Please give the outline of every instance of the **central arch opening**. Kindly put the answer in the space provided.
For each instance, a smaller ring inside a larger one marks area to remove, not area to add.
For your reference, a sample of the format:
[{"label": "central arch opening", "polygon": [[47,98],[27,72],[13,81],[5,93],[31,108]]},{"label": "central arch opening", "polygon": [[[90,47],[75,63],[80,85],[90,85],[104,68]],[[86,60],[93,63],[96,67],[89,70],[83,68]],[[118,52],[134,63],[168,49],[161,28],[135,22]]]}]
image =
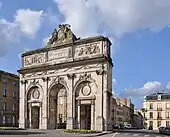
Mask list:
[{"label": "central arch opening", "polygon": [[61,84],[57,84],[53,86],[50,91],[49,96],[49,118],[48,122],[49,128],[54,129],[66,129],[67,115],[67,91],[65,87]]}]

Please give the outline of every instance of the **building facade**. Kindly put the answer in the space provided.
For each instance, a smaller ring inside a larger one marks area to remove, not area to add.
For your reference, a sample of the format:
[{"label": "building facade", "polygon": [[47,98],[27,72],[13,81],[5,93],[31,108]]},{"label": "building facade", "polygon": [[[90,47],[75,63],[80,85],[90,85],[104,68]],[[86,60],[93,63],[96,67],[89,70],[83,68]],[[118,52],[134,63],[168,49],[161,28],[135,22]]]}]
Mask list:
[{"label": "building facade", "polygon": [[164,93],[154,93],[149,95],[145,97],[144,104],[144,109],[146,110],[145,113],[147,128],[150,126],[154,127],[152,128],[154,129],[158,129],[158,127],[163,126],[170,126],[170,93],[166,93],[162,92]]},{"label": "building facade", "polygon": [[133,120],[134,118],[133,122],[134,120],[134,127],[141,129],[144,128],[144,124],[143,119],[144,121],[143,115],[142,115],[140,110],[135,110],[134,113]]},{"label": "building facade", "polygon": [[122,111],[123,118],[122,122],[125,123],[127,123],[133,125],[134,123],[133,119],[134,113],[134,105],[131,101],[131,99],[125,98],[117,98],[116,101],[117,99],[117,104],[119,104],[118,106],[119,110],[121,106],[121,108],[123,112]]},{"label": "building facade", "polygon": [[18,126],[19,105],[19,76],[3,71],[0,70],[0,103],[1,104],[0,111],[0,126]]},{"label": "building facade", "polygon": [[20,75],[20,108],[19,127],[24,128],[54,129],[58,128],[77,129],[89,129],[102,131],[105,130],[111,130],[111,112],[112,90],[112,68],[113,66],[110,54],[110,49],[111,43],[108,38],[101,36],[82,39],[76,37],[71,31],[70,26],[64,24],[59,26],[58,30],[55,29],[46,47],[39,49],[27,52],[22,55],[22,67],[19,71]]}]

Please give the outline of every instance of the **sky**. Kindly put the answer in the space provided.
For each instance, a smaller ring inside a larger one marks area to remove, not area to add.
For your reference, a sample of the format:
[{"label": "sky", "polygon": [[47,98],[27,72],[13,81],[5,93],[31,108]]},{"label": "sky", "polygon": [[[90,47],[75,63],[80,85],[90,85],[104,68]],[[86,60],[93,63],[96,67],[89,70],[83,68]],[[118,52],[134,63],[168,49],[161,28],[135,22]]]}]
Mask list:
[{"label": "sky", "polygon": [[114,66],[113,69],[113,93],[115,97],[124,97],[131,98],[137,109],[138,108],[142,107],[143,97],[151,93],[162,90],[169,91],[170,87],[170,76],[169,78],[170,64],[169,60],[170,58],[170,10],[170,0],[103,0],[26,0],[16,0],[12,4],[10,0],[0,0],[0,69],[6,71],[17,73],[17,71],[21,66],[21,54],[28,50],[30,50],[44,47],[53,30],[58,27],[59,24],[64,23],[70,24],[72,30],[76,35],[78,37],[88,37],[100,35],[108,37],[112,43],[112,57]]}]

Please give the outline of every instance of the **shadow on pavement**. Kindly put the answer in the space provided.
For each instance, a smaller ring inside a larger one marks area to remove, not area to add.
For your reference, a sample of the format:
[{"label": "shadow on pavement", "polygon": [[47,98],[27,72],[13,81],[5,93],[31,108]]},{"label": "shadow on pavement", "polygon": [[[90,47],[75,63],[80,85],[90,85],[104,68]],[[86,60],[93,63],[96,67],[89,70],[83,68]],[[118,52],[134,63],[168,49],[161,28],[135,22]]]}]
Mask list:
[{"label": "shadow on pavement", "polygon": [[1,130],[0,133],[0,135],[25,135],[38,134],[45,134],[47,133],[40,132],[36,132],[22,131],[6,131],[8,130],[4,131],[6,130]]}]

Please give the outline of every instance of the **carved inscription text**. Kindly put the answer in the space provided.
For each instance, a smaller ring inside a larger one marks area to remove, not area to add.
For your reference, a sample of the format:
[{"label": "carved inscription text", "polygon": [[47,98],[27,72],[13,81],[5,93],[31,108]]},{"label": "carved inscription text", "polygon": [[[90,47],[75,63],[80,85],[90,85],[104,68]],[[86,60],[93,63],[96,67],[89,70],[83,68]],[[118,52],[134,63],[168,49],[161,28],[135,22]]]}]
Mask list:
[{"label": "carved inscription text", "polygon": [[25,67],[38,64],[44,63],[45,58],[44,54],[35,54],[37,55],[32,55],[24,58],[24,65]]},{"label": "carved inscription text", "polygon": [[71,54],[71,49],[70,48],[66,48],[66,49],[57,50],[53,51],[49,51],[48,56],[48,60],[60,59],[61,58],[68,58]]}]

